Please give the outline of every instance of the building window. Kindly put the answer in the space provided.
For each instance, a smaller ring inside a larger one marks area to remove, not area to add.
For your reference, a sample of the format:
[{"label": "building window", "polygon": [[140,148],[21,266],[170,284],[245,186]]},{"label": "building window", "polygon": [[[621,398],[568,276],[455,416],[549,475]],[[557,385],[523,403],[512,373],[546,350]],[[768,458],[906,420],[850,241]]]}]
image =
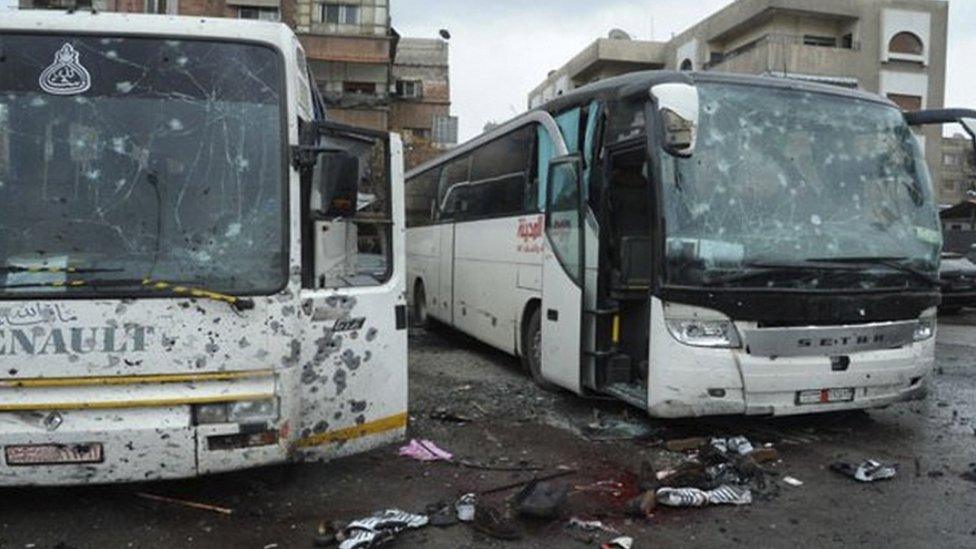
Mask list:
[{"label": "building window", "polygon": [[689,71],[693,70],[693,62],[689,59],[685,59],[681,62],[680,66],[680,70],[683,71]]},{"label": "building window", "polygon": [[366,82],[352,82],[348,81],[343,83],[343,92],[347,94],[363,94],[374,95],[376,92],[376,83]]},{"label": "building window", "polygon": [[959,157],[955,154],[946,153],[943,157],[943,161],[944,165],[949,166],[960,166]]},{"label": "building window", "polygon": [[841,47],[847,49],[854,49],[854,41],[852,33],[847,33],[842,38],[842,43]]},{"label": "building window", "polygon": [[918,96],[901,94],[890,93],[886,96],[904,111],[917,111],[922,109],[922,97]]},{"label": "building window", "polygon": [[889,43],[889,52],[892,53],[919,56],[924,54],[924,45],[922,41],[916,34],[909,32],[900,32],[893,37]]},{"label": "building window", "polygon": [[239,7],[239,18],[244,19],[249,19],[265,21],[280,21],[280,13],[278,8],[248,7]]},{"label": "building window", "polygon": [[399,97],[406,98],[420,98],[423,96],[422,89],[422,82],[410,80],[398,80],[396,83],[396,92]]},{"label": "building window", "polygon": [[826,36],[804,35],[803,39],[803,43],[810,46],[829,47],[833,48],[837,46],[837,39],[834,37]]},{"label": "building window", "polygon": [[341,4],[323,4],[321,7],[321,18],[323,22],[338,24],[358,25],[360,22],[360,6]]},{"label": "building window", "polygon": [[164,14],[168,13],[167,8],[167,0],[146,0],[146,13],[153,14]]}]

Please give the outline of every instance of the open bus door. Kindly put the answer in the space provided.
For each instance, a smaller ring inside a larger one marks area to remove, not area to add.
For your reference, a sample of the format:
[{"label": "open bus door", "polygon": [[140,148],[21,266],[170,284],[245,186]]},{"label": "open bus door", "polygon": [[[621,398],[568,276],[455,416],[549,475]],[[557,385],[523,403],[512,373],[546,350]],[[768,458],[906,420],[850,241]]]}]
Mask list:
[{"label": "open bus door", "polygon": [[576,154],[552,160],[549,169],[545,206],[545,232],[547,246],[543,257],[542,312],[541,316],[542,348],[541,373],[546,381],[577,392],[581,391],[581,357],[584,267],[585,263],[583,230],[584,214],[580,158]]}]

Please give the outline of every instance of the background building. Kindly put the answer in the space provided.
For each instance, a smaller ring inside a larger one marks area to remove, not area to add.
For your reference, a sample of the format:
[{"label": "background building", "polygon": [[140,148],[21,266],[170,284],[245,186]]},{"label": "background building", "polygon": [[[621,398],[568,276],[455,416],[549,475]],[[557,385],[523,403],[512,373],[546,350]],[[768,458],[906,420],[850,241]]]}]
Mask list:
[{"label": "background building", "polygon": [[[328,114],[334,121],[386,131],[405,131],[405,138],[413,149],[408,149],[408,162],[425,156],[426,151],[439,150],[457,143],[457,119],[450,116],[449,45],[444,39],[401,39],[391,25],[389,0],[20,0],[20,9],[65,9],[84,5],[102,11],[238,18],[285,22],[295,30],[305,50],[310,69],[328,107]],[[405,83],[419,81],[421,93]],[[404,87],[399,84],[395,72],[403,77]]]},{"label": "background building", "polygon": [[964,200],[976,199],[976,160],[974,156],[973,144],[969,137],[962,134],[957,134],[943,139],[942,162],[943,191],[941,198],[944,204],[955,204]]},{"label": "background building", "polygon": [[[906,110],[940,108],[944,106],[948,17],[948,1],[940,0],[738,0],[666,42],[634,41],[619,31],[597,41],[551,74],[528,95],[529,107],[535,107],[574,88],[607,77],[642,69],[706,70],[796,78],[855,88],[885,95]],[[920,133],[938,193],[945,201],[956,194],[943,183],[942,129],[930,126]]]},{"label": "background building", "polygon": [[450,116],[449,50],[446,41],[435,39],[403,38],[399,43],[393,67],[393,87],[396,100],[391,107],[391,129],[401,134],[404,141],[406,162],[409,169],[443,153],[445,149],[458,143],[458,129],[457,118]]}]

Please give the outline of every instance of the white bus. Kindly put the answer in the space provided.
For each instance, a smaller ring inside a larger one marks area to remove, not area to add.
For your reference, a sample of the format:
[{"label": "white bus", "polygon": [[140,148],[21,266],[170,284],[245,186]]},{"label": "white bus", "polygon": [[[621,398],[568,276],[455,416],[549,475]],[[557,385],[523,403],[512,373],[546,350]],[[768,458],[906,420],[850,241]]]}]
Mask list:
[{"label": "white bus", "polygon": [[21,11],[0,18],[0,485],[98,483],[184,477],[302,459],[325,459],[361,451],[402,437],[406,423],[406,317],[401,144],[396,136],[327,123],[298,40],[284,24],[160,16]]},{"label": "white bus", "polygon": [[663,418],[745,413],[779,415],[873,407],[922,396],[934,361],[935,312],[940,298],[937,272],[942,239],[933,191],[921,149],[902,112],[886,99],[860,92],[781,79],[695,73],[646,72],[633,74],[582,87],[408,173],[406,194],[408,283],[414,316],[423,323],[429,316],[519,357],[536,381],[584,395],[611,395]]}]

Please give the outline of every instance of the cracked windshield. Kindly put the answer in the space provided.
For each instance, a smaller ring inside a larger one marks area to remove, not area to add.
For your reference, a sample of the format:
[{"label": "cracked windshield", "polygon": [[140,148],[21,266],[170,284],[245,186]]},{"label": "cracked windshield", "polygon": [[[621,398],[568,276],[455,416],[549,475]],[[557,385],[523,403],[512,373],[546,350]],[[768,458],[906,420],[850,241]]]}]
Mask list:
[{"label": "cracked windshield", "polygon": [[936,274],[941,232],[922,149],[897,109],[873,102],[814,93],[745,86],[704,85],[699,88],[701,100],[700,124],[694,156],[685,160],[662,154],[667,224],[668,280],[674,286],[794,287],[816,289],[885,287],[915,285]]},{"label": "cracked windshield", "polygon": [[43,293],[85,292],[102,282],[101,292],[137,292],[143,278],[176,281],[230,293],[270,292],[284,284],[285,264],[281,57],[270,48],[239,44],[153,39],[9,35],[0,37],[0,293]]}]

